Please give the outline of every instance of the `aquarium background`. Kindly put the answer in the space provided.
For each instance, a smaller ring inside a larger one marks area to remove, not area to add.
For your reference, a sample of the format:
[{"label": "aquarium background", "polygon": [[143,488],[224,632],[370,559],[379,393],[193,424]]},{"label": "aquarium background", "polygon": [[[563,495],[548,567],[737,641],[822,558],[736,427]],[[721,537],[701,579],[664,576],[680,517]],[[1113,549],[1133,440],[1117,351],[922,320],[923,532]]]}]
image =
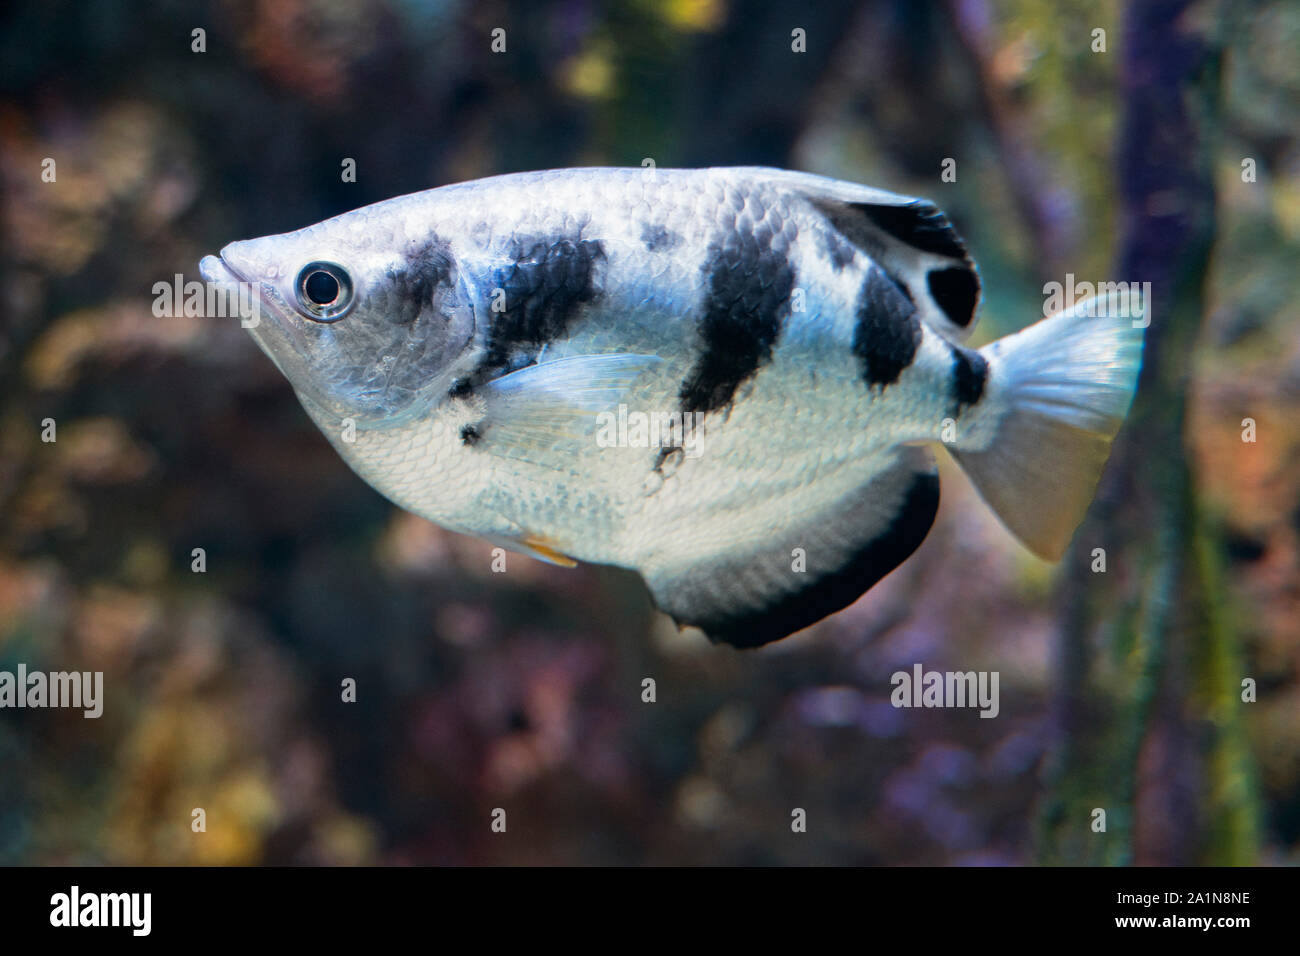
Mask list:
[{"label": "aquarium background", "polygon": [[[1300,854],[1300,4],[1002,0],[741,3],[716,0],[522,2],[11,0],[0,24],[0,668],[103,671],[104,716],[61,710],[0,710],[0,863],[15,864],[963,864],[1286,863]],[[666,166],[771,164],[933,198],[965,235],[985,282],[978,345],[1042,316],[1045,282],[1155,280],[1143,387],[1093,509],[1062,566],[1040,563],[1013,541],[948,461],[937,525],[914,557],[844,613],[757,653],[717,646],[656,616],[635,574],[593,566],[568,571],[511,555],[505,574],[491,571],[491,548],[397,510],[350,472],[300,409],[290,387],[233,319],[154,316],[154,283],[197,279],[197,260],[232,240],[285,231],[397,194],[502,172],[579,165]],[[891,674],[919,663],[929,670],[998,671],[1001,713],[893,708]]]}]

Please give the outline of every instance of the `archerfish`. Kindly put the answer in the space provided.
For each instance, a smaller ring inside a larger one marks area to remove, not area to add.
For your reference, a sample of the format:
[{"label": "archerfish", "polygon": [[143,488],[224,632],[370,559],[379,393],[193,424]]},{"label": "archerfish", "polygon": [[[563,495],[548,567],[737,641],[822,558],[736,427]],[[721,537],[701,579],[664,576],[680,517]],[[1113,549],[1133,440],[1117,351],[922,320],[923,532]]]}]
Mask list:
[{"label": "archerfish", "polygon": [[950,221],[929,201],[810,174],[748,167],[695,169],[567,169],[496,176],[390,199],[287,234],[231,243],[199,266],[209,283],[250,283],[260,296],[261,318],[251,334],[292,385],[306,411],[356,473],[392,502],[447,528],[566,566],[578,560],[638,570],[660,610],[718,640],[749,648],[784,637],[844,608],[915,552],[933,524],[940,492],[931,445],[945,445],[1004,524],[1038,556],[1059,558],[1084,514],[1132,397],[1141,360],[1142,330],[1113,300],[1084,302],[980,349],[966,348],[980,296],[978,272]]}]

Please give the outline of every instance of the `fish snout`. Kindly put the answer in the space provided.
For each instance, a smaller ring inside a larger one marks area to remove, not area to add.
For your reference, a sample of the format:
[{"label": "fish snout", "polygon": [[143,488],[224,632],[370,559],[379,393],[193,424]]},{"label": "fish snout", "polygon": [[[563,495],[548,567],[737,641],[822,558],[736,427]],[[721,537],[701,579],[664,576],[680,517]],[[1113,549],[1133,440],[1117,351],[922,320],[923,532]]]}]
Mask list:
[{"label": "fish snout", "polygon": [[237,277],[225,261],[218,255],[205,255],[199,263],[199,272],[205,282],[217,284],[239,281]]},{"label": "fish snout", "polygon": [[232,263],[226,254],[231,246],[227,246],[219,255],[205,255],[199,262],[199,273],[210,289],[209,300],[216,293],[214,313],[220,316],[237,315],[243,328],[254,331],[261,323],[261,314],[266,303],[265,291],[258,283],[249,281],[243,271]]}]

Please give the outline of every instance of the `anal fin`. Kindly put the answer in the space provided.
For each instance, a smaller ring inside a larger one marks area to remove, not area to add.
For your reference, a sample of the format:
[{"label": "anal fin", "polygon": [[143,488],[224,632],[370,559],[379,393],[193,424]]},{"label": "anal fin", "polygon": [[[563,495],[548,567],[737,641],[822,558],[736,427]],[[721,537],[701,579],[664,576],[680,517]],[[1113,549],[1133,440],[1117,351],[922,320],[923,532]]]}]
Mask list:
[{"label": "anal fin", "polygon": [[927,449],[905,447],[842,500],[830,502],[817,514],[778,499],[768,502],[748,517],[757,524],[771,529],[756,545],[703,557],[685,553],[661,560],[656,566],[642,569],[657,605],[680,624],[700,627],[711,639],[744,648],[756,647],[788,636],[849,605],[910,556],[927,536],[938,508],[939,488],[933,458]]}]

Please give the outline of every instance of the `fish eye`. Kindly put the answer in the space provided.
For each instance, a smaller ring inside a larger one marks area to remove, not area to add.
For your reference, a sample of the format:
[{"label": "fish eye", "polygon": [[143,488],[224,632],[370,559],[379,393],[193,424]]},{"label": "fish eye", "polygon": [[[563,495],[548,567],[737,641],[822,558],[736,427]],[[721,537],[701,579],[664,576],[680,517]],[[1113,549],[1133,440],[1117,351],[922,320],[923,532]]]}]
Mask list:
[{"label": "fish eye", "polygon": [[354,298],[354,287],[349,273],[343,267],[331,262],[313,261],[304,266],[298,274],[295,284],[296,295],[299,306],[310,320],[327,323],[337,321],[345,316],[352,306]]}]

